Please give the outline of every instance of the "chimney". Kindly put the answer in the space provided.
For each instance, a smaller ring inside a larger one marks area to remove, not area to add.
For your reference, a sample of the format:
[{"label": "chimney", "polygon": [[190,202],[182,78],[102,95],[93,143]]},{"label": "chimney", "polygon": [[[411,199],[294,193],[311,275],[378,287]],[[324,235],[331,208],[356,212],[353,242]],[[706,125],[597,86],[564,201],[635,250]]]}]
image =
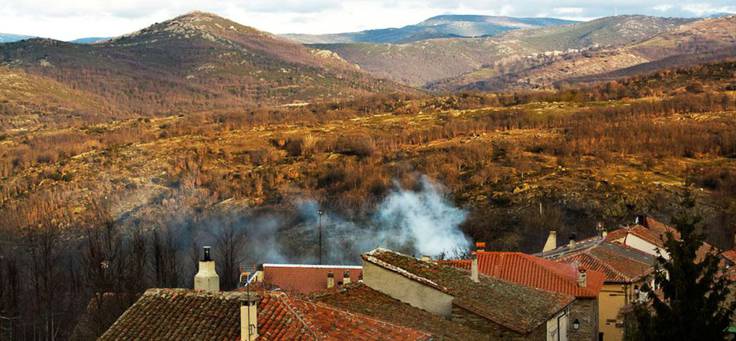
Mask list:
[{"label": "chimney", "polygon": [[476,242],[475,244],[477,253],[478,252],[483,252],[485,251],[486,243],[484,242]]},{"label": "chimney", "polygon": [[570,235],[569,239],[568,248],[574,248],[576,245],[576,236],[574,233]]},{"label": "chimney", "polygon": [[427,255],[422,255],[420,259],[421,261],[426,262],[431,262],[431,257]]},{"label": "chimney", "polygon": [[578,268],[578,286],[583,288],[587,286],[587,273],[586,269],[584,269],[580,268],[579,270]]},{"label": "chimney", "polygon": [[249,294],[240,300],[240,327],[241,341],[254,341],[258,336],[258,331],[257,308],[259,299],[257,295],[253,293],[247,293]]},{"label": "chimney", "polygon": [[649,227],[647,222],[646,215],[637,215],[636,217],[635,224],[637,224],[648,228]]},{"label": "chimney", "polygon": [[209,292],[219,292],[219,278],[215,268],[215,264],[210,255],[211,247],[206,245],[203,249],[204,252],[203,257],[199,262],[199,269],[194,279],[194,290],[201,290]]},{"label": "chimney", "polygon": [[333,272],[328,272],[327,277],[327,288],[329,289],[334,288],[335,284],[334,280],[334,276]]},{"label": "chimney", "polygon": [[478,264],[477,253],[473,253],[471,267],[471,280],[477,283],[479,282],[479,273]]},{"label": "chimney", "polygon": [[350,273],[347,269],[343,274],[343,285],[346,285],[351,283]]},{"label": "chimney", "polygon": [[557,247],[557,233],[555,230],[551,230],[550,229],[549,234],[542,251],[545,252],[551,251]]}]

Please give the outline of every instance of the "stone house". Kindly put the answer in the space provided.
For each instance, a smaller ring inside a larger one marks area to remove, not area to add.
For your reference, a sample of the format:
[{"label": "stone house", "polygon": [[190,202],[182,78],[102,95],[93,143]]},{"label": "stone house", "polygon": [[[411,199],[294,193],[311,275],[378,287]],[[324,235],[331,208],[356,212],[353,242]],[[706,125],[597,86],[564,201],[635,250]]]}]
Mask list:
[{"label": "stone house", "polygon": [[573,296],[536,289],[480,274],[476,271],[470,271],[426,260],[421,260],[396,252],[379,248],[363,255],[363,281],[367,287],[409,305],[478,331],[493,340],[568,340],[568,330],[570,307],[575,298]]}]

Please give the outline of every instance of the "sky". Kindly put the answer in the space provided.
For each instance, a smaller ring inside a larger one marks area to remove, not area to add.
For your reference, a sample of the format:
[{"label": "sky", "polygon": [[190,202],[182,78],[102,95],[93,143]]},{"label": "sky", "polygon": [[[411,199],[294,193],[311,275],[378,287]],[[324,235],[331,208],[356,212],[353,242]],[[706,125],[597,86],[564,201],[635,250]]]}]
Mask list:
[{"label": "sky", "polygon": [[484,0],[476,1],[454,0],[254,0],[0,0],[0,32],[38,36],[64,40],[69,40],[84,37],[105,37],[125,34],[194,10],[212,12],[248,26],[274,33],[309,33],[313,34],[357,31],[366,29],[398,27],[416,23],[433,16],[443,14],[471,14],[534,17],[552,17],[577,20],[585,20],[619,14],[641,14],[661,16],[692,17],[705,16],[716,13],[736,13],[736,0],[683,1],[673,0],[529,0],[504,1]]}]

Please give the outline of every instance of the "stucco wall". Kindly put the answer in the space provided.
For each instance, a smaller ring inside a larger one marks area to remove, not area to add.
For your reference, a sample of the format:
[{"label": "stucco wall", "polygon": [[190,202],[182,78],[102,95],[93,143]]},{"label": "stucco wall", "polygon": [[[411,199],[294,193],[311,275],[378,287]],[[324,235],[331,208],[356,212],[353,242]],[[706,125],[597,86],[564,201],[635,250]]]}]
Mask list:
[{"label": "stucco wall", "polygon": [[416,307],[435,314],[447,317],[452,316],[452,303],[453,297],[440,291],[419,283],[394,272],[368,262],[363,261],[363,280],[364,284],[373,289]]},{"label": "stucco wall", "polygon": [[630,247],[638,250],[648,254],[656,256],[657,254],[657,250],[661,251],[664,258],[668,259],[669,257],[665,250],[659,248],[655,245],[651,243],[632,234],[628,234],[625,240],[625,244]]},{"label": "stucco wall", "polygon": [[623,336],[623,317],[619,315],[620,310],[634,298],[634,285],[641,287],[642,282],[631,284],[623,284],[605,283],[599,295],[599,331],[603,333],[605,341],[614,340],[622,340]]}]

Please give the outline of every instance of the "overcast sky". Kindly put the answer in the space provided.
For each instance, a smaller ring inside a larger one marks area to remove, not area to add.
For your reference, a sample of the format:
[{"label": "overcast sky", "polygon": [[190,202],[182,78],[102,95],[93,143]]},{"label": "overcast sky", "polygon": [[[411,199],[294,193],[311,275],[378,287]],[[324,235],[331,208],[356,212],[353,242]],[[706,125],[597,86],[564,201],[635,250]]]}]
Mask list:
[{"label": "overcast sky", "polygon": [[327,33],[353,31],[375,28],[398,27],[418,22],[432,16],[442,14],[476,14],[539,17],[543,16],[583,20],[618,14],[642,14],[664,16],[692,17],[724,12],[736,13],[736,0],[683,1],[669,0],[535,0],[498,1],[488,0],[475,1],[457,0],[300,0],[65,0],[0,0],[0,32],[31,35],[67,40],[83,37],[98,36],[115,36],[131,32],[190,11],[197,10],[212,12],[249,26],[275,33]]}]

